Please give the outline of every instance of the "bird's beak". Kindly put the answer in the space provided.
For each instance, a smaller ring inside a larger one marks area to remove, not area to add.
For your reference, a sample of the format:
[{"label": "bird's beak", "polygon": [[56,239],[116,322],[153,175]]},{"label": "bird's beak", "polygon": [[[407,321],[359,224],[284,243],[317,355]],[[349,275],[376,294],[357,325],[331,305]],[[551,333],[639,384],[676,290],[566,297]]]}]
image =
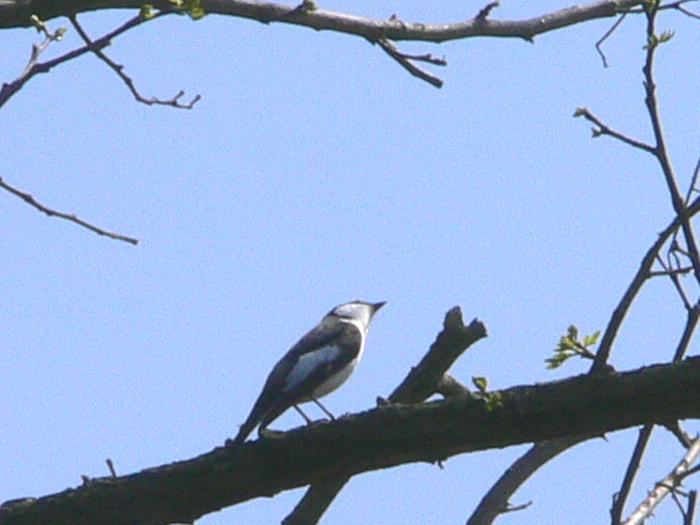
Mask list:
[{"label": "bird's beak", "polygon": [[381,308],[386,304],[386,301],[382,301],[382,302],[375,303],[371,305],[373,310],[372,313],[373,315]]}]

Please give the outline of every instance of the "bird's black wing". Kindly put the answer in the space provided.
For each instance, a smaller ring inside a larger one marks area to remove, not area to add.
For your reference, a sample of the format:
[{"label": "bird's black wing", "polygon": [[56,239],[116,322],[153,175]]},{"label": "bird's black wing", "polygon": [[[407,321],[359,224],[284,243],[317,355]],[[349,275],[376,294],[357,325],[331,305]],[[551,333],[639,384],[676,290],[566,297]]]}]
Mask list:
[{"label": "bird's black wing", "polygon": [[295,403],[289,399],[297,398],[293,392],[285,392],[286,380],[290,372],[298,362],[303,355],[320,349],[342,336],[345,323],[336,323],[332,325],[321,324],[302,337],[278,362],[269,375],[261,392],[248,417],[241,427],[234,441],[235,445],[242,443],[264,416],[272,409],[276,412],[280,413]]}]

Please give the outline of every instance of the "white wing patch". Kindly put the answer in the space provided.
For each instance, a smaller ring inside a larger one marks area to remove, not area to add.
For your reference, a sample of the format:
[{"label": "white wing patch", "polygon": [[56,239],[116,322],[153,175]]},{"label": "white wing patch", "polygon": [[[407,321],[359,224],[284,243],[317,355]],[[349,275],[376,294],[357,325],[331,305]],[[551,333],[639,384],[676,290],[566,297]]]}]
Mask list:
[{"label": "white wing patch", "polygon": [[317,368],[335,360],[341,354],[341,349],[336,346],[323,346],[317,350],[302,355],[294,367],[290,371],[285,380],[285,384],[284,391],[286,392],[296,388],[304,382]]}]

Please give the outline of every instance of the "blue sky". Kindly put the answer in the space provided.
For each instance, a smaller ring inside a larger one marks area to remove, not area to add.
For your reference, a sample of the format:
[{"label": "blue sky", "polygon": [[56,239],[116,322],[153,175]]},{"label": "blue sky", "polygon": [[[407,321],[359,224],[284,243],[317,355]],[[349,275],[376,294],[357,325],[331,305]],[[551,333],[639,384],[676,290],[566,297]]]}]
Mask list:
[{"label": "blue sky", "polygon": [[[51,206],[141,240],[138,247],[105,239],[65,222],[45,217],[9,194],[2,192],[0,341],[5,363],[0,369],[0,500],[57,492],[80,483],[80,475],[106,476],[106,457],[123,474],[204,453],[236,433],[275,361],[334,305],[356,298],[389,303],[375,318],[365,355],[354,376],[324,403],[337,414],[363,410],[391,391],[428,349],[449,307],[460,305],[467,320],[479,316],[491,336],[471,349],[452,370],[457,377],[487,376],[493,389],[544,381],[584,372],[588,363],[574,362],[553,373],[543,364],[570,322],[588,333],[603,328],[648,247],[673,216],[662,178],[651,158],[609,139],[590,140],[590,125],[571,116],[582,105],[622,131],[650,140],[641,82],[643,19],[630,16],[604,47],[612,67],[604,69],[593,45],[611,25],[610,19],[543,35],[530,44],[519,40],[475,39],[441,45],[401,43],[401,50],[445,55],[450,66],[433,71],[446,81],[441,91],[411,77],[377,47],[349,36],[213,16],[195,23],[184,17],[165,17],[118,38],[107,52],[130,73],[143,94],[168,98],[181,89],[203,97],[192,112],[138,105],[113,73],[89,55],[33,80],[1,110],[0,138],[4,155],[0,176]],[[428,512],[435,522],[462,523],[500,474],[526,447],[452,457],[444,467],[412,465],[353,478],[322,523],[421,523]],[[581,445],[540,471],[512,502],[534,501],[526,511],[503,516],[498,523],[607,521],[612,492],[617,491],[637,433],[632,429]],[[697,158],[699,139],[697,22],[665,13],[658,28],[677,30],[672,42],[660,49],[657,72],[661,105],[676,170],[686,188]],[[611,360],[621,370],[670,359],[685,315],[669,283],[660,279],[646,288],[621,335]],[[453,3],[335,1],[322,7],[387,19],[393,12],[408,21],[458,21],[473,16],[482,4]],[[304,492],[293,491],[253,501],[201,519],[200,524],[280,522]],[[632,505],[681,458],[682,449],[659,430],[631,501]],[[39,35],[28,29],[2,32],[1,80],[15,79]],[[82,25],[94,36],[115,27],[134,13],[110,12],[81,16]],[[506,2],[492,14],[501,18],[534,16],[564,4]],[[63,53],[79,43],[73,30],[46,55]],[[272,425],[283,430],[302,423],[292,411]],[[656,515],[676,518],[669,504]]]}]

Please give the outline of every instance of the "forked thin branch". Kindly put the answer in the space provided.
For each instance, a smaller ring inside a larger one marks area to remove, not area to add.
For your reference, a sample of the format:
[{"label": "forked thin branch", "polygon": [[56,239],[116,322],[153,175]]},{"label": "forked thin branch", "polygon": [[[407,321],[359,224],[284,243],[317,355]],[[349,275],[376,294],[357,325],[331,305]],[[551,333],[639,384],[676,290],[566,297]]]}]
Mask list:
[{"label": "forked thin branch", "polygon": [[141,95],[134,85],[133,79],[124,73],[124,66],[116,63],[105,54],[90,38],[79,23],[75,15],[69,15],[69,19],[80,36],[85,43],[95,55],[109,66],[120,78],[125,84],[137,101],[149,105],[162,105],[169,106],[180,109],[191,109],[202,97],[198,94],[188,103],[181,103],[180,100],[184,95],[184,91],[180,90],[177,95],[168,100],[151,97],[145,97]]}]

